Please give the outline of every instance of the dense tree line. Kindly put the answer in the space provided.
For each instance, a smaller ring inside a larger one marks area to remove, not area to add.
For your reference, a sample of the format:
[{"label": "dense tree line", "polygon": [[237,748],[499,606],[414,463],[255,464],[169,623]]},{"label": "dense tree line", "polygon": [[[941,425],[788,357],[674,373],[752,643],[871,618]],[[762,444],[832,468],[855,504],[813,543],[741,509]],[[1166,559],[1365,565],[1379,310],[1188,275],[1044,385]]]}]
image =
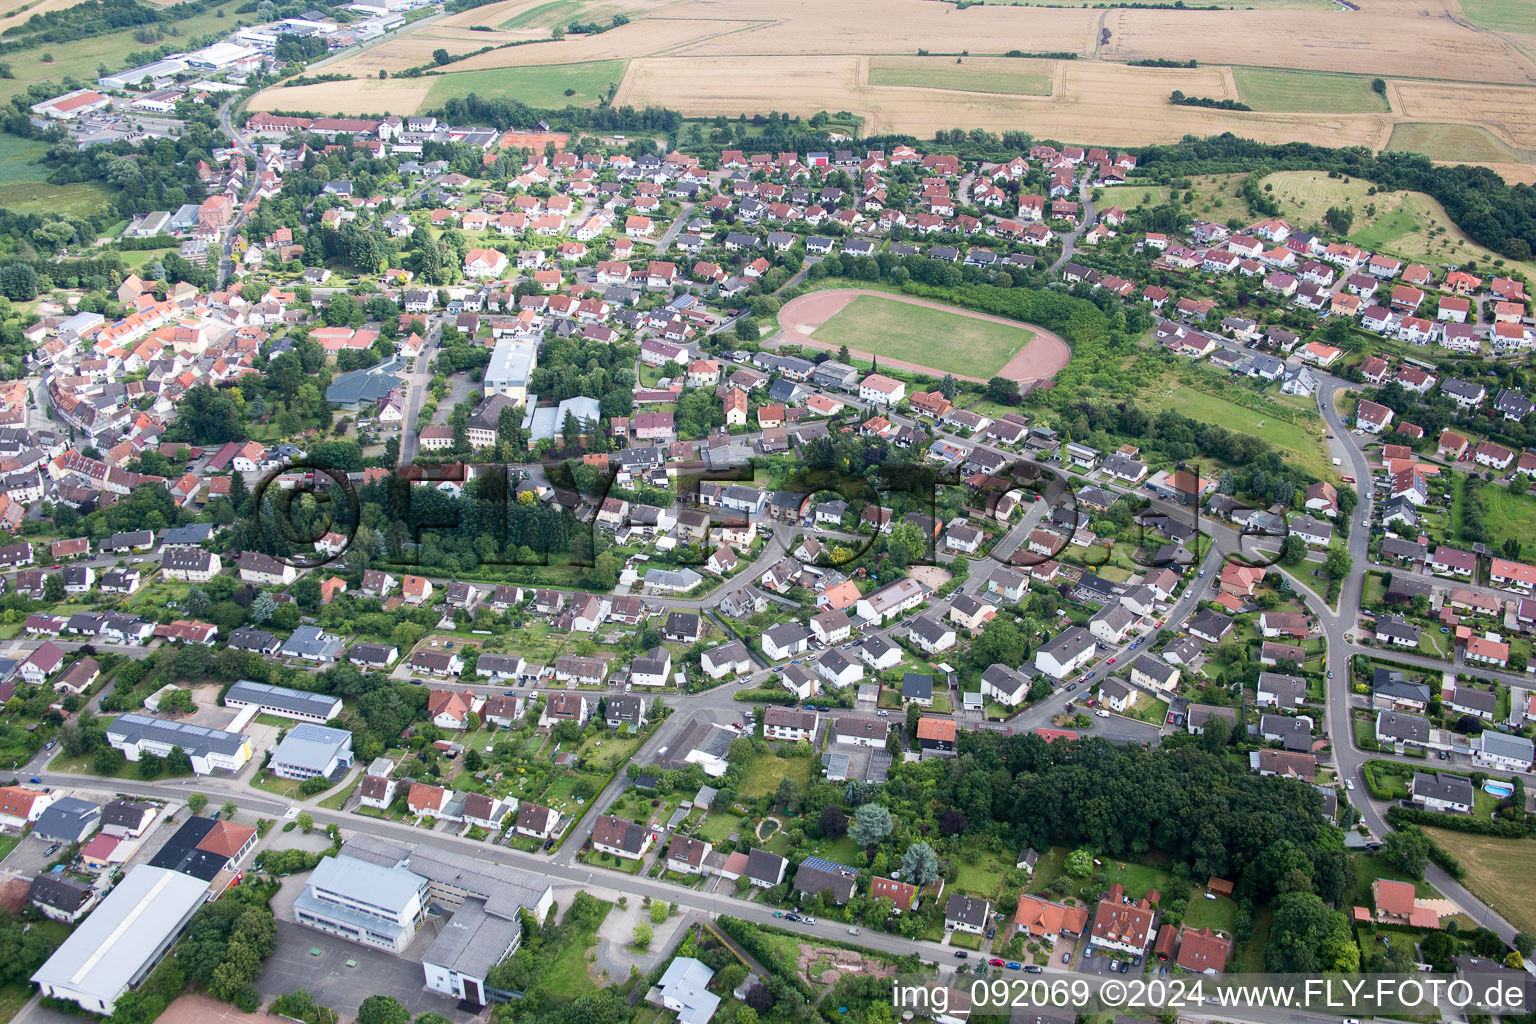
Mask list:
[{"label": "dense tree line", "polygon": [[1187,136],[1176,144],[1147,147],[1141,151],[1137,174],[1154,176],[1162,182],[1189,175],[1240,171],[1247,173],[1260,166],[1272,170],[1323,170],[1360,178],[1391,189],[1422,191],[1441,202],[1454,222],[1477,243],[1513,259],[1528,260],[1536,249],[1536,190],[1524,185],[1510,185],[1488,168],[1467,165],[1441,166],[1420,154],[1385,151],[1376,155],[1367,147],[1332,148],[1303,143],[1266,144],[1227,133],[1205,138]]},{"label": "dense tree line", "polygon": [[1012,736],[975,732],[962,734],[962,752],[940,796],[963,812],[975,828],[1002,830],[1019,846],[1079,845],[1116,856],[1135,856],[1156,848],[1189,865],[1194,878],[1214,876],[1235,880],[1240,895],[1262,901],[1289,890],[1315,892],[1330,904],[1342,900],[1350,885],[1339,832],[1323,820],[1318,791],[1286,779],[1257,777],[1235,762],[1186,743],[1150,751],[1136,746],[1119,747],[1097,741],[1053,745],[1034,735]]}]

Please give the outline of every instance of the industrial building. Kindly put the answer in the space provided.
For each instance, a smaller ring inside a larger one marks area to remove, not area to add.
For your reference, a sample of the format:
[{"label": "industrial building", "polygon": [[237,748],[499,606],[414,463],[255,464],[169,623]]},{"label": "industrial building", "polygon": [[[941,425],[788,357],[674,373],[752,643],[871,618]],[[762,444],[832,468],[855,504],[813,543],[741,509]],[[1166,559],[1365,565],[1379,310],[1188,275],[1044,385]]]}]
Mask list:
[{"label": "industrial building", "polygon": [[31,977],[45,996],[75,1002],[89,1012],[110,1016],[120,995],[144,979],[179,935],[198,907],[204,903],[208,892],[205,882],[175,870],[145,865],[134,868]]}]

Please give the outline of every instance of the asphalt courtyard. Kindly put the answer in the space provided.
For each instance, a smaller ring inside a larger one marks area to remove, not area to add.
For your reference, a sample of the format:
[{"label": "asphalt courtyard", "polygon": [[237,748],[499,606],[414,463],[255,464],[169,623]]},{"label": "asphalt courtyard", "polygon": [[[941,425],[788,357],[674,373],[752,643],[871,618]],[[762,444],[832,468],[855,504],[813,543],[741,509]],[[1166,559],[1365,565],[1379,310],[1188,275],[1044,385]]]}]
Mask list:
[{"label": "asphalt courtyard", "polygon": [[280,919],[277,925],[277,950],[265,963],[257,984],[265,1001],[304,987],[317,1003],[336,1009],[344,1018],[354,1016],[361,1003],[370,995],[392,996],[408,1009],[412,1017],[433,1010],[459,1022],[475,1019],[457,1010],[457,1000],[426,990],[419,958],[431,941],[434,930],[431,923],[423,927],[404,958],[362,946]]}]

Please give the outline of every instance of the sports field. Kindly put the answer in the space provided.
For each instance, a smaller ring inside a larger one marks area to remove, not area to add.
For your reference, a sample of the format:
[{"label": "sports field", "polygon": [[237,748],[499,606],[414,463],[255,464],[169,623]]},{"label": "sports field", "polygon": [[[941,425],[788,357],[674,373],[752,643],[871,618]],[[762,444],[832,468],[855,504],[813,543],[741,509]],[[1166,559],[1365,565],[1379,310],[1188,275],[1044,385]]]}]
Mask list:
[{"label": "sports field", "polygon": [[535,107],[559,108],[567,105],[592,106],[607,94],[610,86],[622,81],[627,68],[627,61],[616,60],[578,64],[500,69],[493,71],[451,72],[431,78],[432,84],[426,98],[426,106],[434,107],[449,99],[475,94],[483,98],[501,98],[514,99]]},{"label": "sports field", "polygon": [[1052,90],[1052,62],[1046,61],[997,59],[972,61],[960,65],[948,57],[888,57],[872,59],[869,72],[869,84],[875,86],[904,86],[1013,95],[1050,95]]},{"label": "sports field", "polygon": [[812,340],[831,346],[847,345],[851,349],[982,379],[996,375],[1034,335],[1029,329],[870,295],[859,295],[811,333]]},{"label": "sports field", "polygon": [[1472,893],[1491,905],[1516,928],[1527,933],[1536,932],[1536,888],[1527,883],[1531,859],[1536,853],[1536,843],[1528,839],[1504,839],[1430,827],[1425,829],[1438,845],[1451,852],[1467,871],[1463,882]]},{"label": "sports field", "polygon": [[1234,68],[1233,73],[1241,100],[1257,111],[1284,112],[1356,113],[1385,111],[1389,109],[1386,97],[1372,90],[1370,79],[1366,77],[1254,68]]}]

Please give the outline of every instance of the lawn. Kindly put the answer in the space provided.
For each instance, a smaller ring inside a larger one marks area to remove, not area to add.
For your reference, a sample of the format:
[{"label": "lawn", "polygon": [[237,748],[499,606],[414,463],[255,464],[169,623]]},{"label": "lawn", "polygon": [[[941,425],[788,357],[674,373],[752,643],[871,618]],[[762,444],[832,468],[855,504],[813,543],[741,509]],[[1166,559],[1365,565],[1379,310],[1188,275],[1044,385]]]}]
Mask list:
[{"label": "lawn", "polygon": [[813,758],[805,757],[782,757],[760,755],[752,763],[740,790],[742,797],[755,797],[774,794],[782,778],[792,779],[803,791],[809,784]]},{"label": "lawn", "polygon": [[[1384,250],[1415,261],[1456,262],[1491,260],[1497,257],[1473,243],[1452,221],[1438,202],[1423,193],[1402,191],[1371,194],[1372,184],[1360,179],[1329,178],[1325,172],[1289,171],[1273,173],[1264,179],[1287,219],[1307,227],[1321,223],[1329,206],[1353,209],[1354,216],[1348,239],[1356,244],[1375,250]],[[1522,162],[1523,157],[1502,146],[1480,145],[1471,128],[1462,133],[1453,125],[1426,125],[1422,136],[1411,133],[1400,136],[1406,126],[1399,125],[1388,148],[1417,151],[1437,160],[1464,161],[1470,160]],[[1465,145],[1435,145],[1442,129],[1452,135],[1466,135]],[[1536,264],[1505,261],[1528,275],[1536,272]],[[1496,142],[1490,134],[1486,141]]]},{"label": "lawn", "polygon": [[540,975],[540,987],[552,995],[573,1000],[593,992],[597,987],[588,973],[587,953],[596,941],[596,933],[614,904],[603,902],[603,915],[592,927],[577,934],[548,965]]},{"label": "lawn", "polygon": [[743,833],[748,827],[748,823],[741,818],[733,814],[717,812],[710,812],[700,826],[697,832],[698,837],[717,845],[724,843],[732,833]]},{"label": "lawn", "polygon": [[1037,64],[1024,65],[1016,72],[980,73],[955,64],[951,58],[905,58],[900,66],[870,66],[869,84],[875,86],[907,86],[946,90],[1017,95],[1050,95],[1052,91],[1052,78],[1047,69],[1046,73],[1030,73],[1023,68]]},{"label": "lawn", "polygon": [[594,106],[607,96],[611,85],[622,81],[628,61],[611,60],[571,64],[443,73],[431,77],[432,84],[425,102],[427,106],[439,105],[452,98],[461,98],[473,93],[483,98],[513,98],[536,107],[562,108],[568,105]]},{"label": "lawn", "polygon": [[25,181],[44,181],[50,172],[48,168],[40,163],[48,148],[48,143],[36,140],[26,139],[10,134],[0,134],[0,176],[10,183]]},{"label": "lawn", "polygon": [[1439,898],[1441,894],[1431,885],[1421,879],[1413,879],[1403,872],[1391,866],[1380,855],[1359,855],[1352,859],[1356,877],[1356,883],[1347,902],[1351,905],[1369,905],[1372,883],[1379,878],[1414,883],[1416,895],[1421,898]]},{"label": "lawn", "polygon": [[[927,366],[938,366],[955,373],[985,379],[997,374],[1033,334],[1024,327],[990,322],[956,312],[950,312],[872,296],[859,296],[813,332],[815,341]],[[942,345],[935,345],[936,339],[944,339]]]},{"label": "lawn", "polygon": [[1462,0],[1461,8],[1466,17],[1478,26],[1496,31],[1526,34],[1536,34],[1536,7],[1527,0]]},{"label": "lawn", "polygon": [[975,864],[967,862],[970,851],[965,851],[956,859],[957,869],[953,885],[955,889],[983,895],[996,900],[1002,883],[1011,867],[990,851],[982,850]]},{"label": "lawn", "polygon": [[1426,832],[1442,847],[1452,853],[1467,871],[1462,883],[1481,899],[1489,903],[1519,930],[1527,932],[1536,931],[1536,888],[1528,885],[1529,865],[1535,848],[1530,840],[1498,838],[1427,827]]},{"label": "lawn", "polygon": [[4,859],[15,846],[19,843],[21,836],[19,835],[4,834],[0,836],[0,862]]},{"label": "lawn", "polygon": [[1357,113],[1385,111],[1389,109],[1385,96],[1372,90],[1370,78],[1360,76],[1251,68],[1234,68],[1233,72],[1241,100],[1257,111],[1284,112]]},{"label": "lawn", "polygon": [[1119,883],[1124,887],[1126,895],[1134,899],[1142,898],[1151,889],[1167,890],[1170,878],[1167,872],[1149,865],[1137,863],[1130,863],[1104,859],[1103,870],[1108,883]]},{"label": "lawn", "polygon": [[1516,495],[1503,486],[1486,485],[1481,490],[1485,513],[1485,524],[1492,535],[1491,547],[1499,547],[1507,538],[1516,537],[1523,543],[1536,536],[1536,499],[1529,495]]},{"label": "lawn", "polygon": [[1195,894],[1190,900],[1184,918],[1184,925],[1193,928],[1209,928],[1231,935],[1237,907],[1230,898],[1218,896],[1215,900],[1206,899],[1204,894]]},{"label": "lawn", "polygon": [[1256,974],[1264,972],[1263,954],[1274,913],[1267,904],[1257,908],[1254,914],[1252,935],[1239,954],[1239,970],[1243,973]]},{"label": "lawn", "polygon": [[1291,458],[1302,468],[1320,478],[1336,477],[1336,472],[1324,456],[1321,420],[1274,403],[1273,408],[1263,412],[1190,386],[1179,386],[1169,389],[1160,389],[1144,397],[1159,409],[1172,409],[1203,422],[1264,439],[1280,450],[1282,457]]},{"label": "lawn", "polygon": [[1117,205],[1126,210],[1142,207],[1156,207],[1167,203],[1172,190],[1167,186],[1144,185],[1138,183],[1104,188],[1103,207]]},{"label": "lawn", "polygon": [[300,791],[301,781],[281,778],[274,775],[267,771],[260,771],[250,784],[253,787],[286,799],[294,800],[307,799]]}]

